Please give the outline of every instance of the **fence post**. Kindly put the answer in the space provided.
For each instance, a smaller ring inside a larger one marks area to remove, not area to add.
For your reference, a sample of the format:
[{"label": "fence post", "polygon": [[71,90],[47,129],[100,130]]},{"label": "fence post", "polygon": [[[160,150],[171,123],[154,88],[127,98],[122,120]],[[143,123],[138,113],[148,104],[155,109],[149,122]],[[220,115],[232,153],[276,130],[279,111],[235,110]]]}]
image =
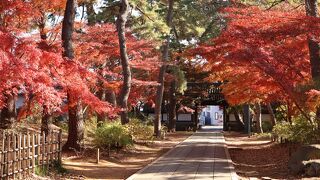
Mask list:
[{"label": "fence post", "polygon": [[26,165],[27,163],[25,158],[26,154],[26,136],[27,135],[23,134],[23,138],[22,142],[23,140],[22,147],[22,168],[24,175],[25,173]]},{"label": "fence post", "polygon": [[5,172],[5,166],[4,168],[5,164],[5,154],[4,150],[6,149],[4,149],[5,143],[5,133],[3,130],[2,135],[2,141],[1,148],[2,154],[0,154],[1,155],[1,159],[0,164],[1,162],[0,166],[1,164],[0,169],[0,174],[1,172],[0,177],[2,179]]},{"label": "fence post", "polygon": [[16,142],[17,144],[16,137],[17,139],[17,134],[13,133],[12,132],[13,144],[13,148],[12,146],[13,152],[12,150],[13,156],[12,165],[12,169],[13,179],[17,178],[16,177],[15,173],[16,173],[15,169],[16,165],[16,158],[17,160],[16,156],[17,146]]},{"label": "fence post", "polygon": [[41,154],[42,157],[41,162],[42,160],[42,164],[41,165],[43,170],[45,164],[44,160],[46,159],[44,159],[45,155],[45,141],[46,137],[44,136],[46,136],[43,130],[42,135],[42,143],[41,148],[42,146],[41,150],[42,148],[42,154],[41,152],[42,156]]},{"label": "fence post", "polygon": [[59,129],[58,142],[58,161],[60,165],[62,162],[61,154],[62,152],[62,129]]},{"label": "fence post", "polygon": [[35,171],[35,135],[32,131],[31,136],[32,145],[31,143],[32,149],[32,173],[36,172]]},{"label": "fence post", "polygon": [[6,168],[7,174],[6,179],[9,179],[10,170],[9,165],[10,160],[11,162],[10,157],[10,148],[11,150],[10,143],[10,134],[8,134],[7,139],[7,147],[6,145],[7,149],[7,159],[6,166],[7,164]]},{"label": "fence post", "polygon": [[58,153],[59,155],[58,149],[58,145],[59,139],[58,141],[59,137],[59,132],[56,131],[54,135],[54,140],[55,138],[54,145],[54,157],[55,159],[59,164],[58,159],[59,161]]},{"label": "fence post", "polygon": [[30,159],[31,155],[30,150],[30,134],[31,133],[27,132],[27,166],[28,170],[27,171],[29,175],[31,171],[30,170]]},{"label": "fence post", "polygon": [[54,153],[53,155],[54,151],[54,139],[55,141],[54,136],[54,132],[52,131],[50,135],[51,135],[50,140],[50,164],[53,162],[54,158]]},{"label": "fence post", "polygon": [[22,134],[20,133],[19,132],[18,141],[18,171],[20,172],[19,175],[19,179],[22,179],[22,173],[20,171],[22,167],[21,165],[22,163],[21,158],[23,157],[22,154],[21,145],[22,141],[21,143],[22,139],[20,138],[22,138]]},{"label": "fence post", "polygon": [[41,132],[37,134],[37,166],[40,166],[40,154],[41,140]]},{"label": "fence post", "polygon": [[51,131],[49,131],[48,135],[47,133],[46,142],[46,160],[47,164],[46,165],[48,170],[49,168],[49,162],[50,158],[49,160],[50,153],[49,155],[50,149],[50,135]]},{"label": "fence post", "polygon": [[3,172],[4,174],[3,168],[4,170],[4,163],[3,165],[4,159],[4,143],[5,135],[3,131],[2,133],[1,149],[0,160],[0,179],[4,178],[3,177]]},{"label": "fence post", "polygon": [[100,149],[98,147],[97,149],[96,162],[98,164],[99,164],[100,158]]}]

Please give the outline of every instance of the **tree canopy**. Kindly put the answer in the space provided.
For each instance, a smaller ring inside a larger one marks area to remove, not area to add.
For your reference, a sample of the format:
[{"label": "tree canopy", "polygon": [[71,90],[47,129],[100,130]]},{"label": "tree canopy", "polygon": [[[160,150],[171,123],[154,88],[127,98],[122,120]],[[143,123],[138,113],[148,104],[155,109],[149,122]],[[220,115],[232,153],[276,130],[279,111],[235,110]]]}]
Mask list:
[{"label": "tree canopy", "polygon": [[[62,115],[77,105],[77,115],[100,116],[103,120],[120,115],[126,115],[124,123],[128,122],[128,113],[135,110],[137,104],[149,104],[153,105],[159,122],[161,108],[169,102],[172,112],[176,109],[180,100],[186,98],[183,94],[187,87],[187,82],[198,82],[209,83],[223,81],[222,92],[230,105],[255,104],[257,108],[259,103],[277,103],[290,105],[297,114],[302,114],[310,120],[317,114],[320,118],[319,59],[320,21],[318,17],[317,4],[307,0],[306,9],[302,8],[300,1],[277,2],[265,1],[258,2],[246,1],[221,1],[213,2],[208,0],[194,1],[189,0],[175,1],[165,1],[159,0],[145,1],[127,0],[115,1],[105,0],[101,1],[83,0],[77,3],[73,0],[56,1],[22,0],[3,0],[0,4],[0,107],[7,113],[9,105],[14,103],[17,96],[24,96],[23,106],[16,117],[20,119],[33,114],[32,108],[40,106],[43,114],[54,116]],[[160,130],[160,125],[156,124],[155,132]]]}]

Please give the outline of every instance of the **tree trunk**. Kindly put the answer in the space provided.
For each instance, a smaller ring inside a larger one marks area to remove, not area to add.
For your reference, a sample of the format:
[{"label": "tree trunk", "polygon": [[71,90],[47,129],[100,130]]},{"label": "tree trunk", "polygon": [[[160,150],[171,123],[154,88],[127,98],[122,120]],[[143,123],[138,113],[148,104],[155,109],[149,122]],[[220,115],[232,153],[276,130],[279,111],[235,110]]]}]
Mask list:
[{"label": "tree trunk", "polygon": [[[163,51],[162,58],[164,63],[161,67],[159,73],[158,81],[159,85],[157,89],[156,101],[155,106],[155,111],[154,130],[155,136],[159,138],[161,135],[161,107],[163,98],[164,86],[164,78],[166,70],[166,65],[164,64],[168,61],[169,57],[169,45],[170,37],[168,34],[165,42],[163,46],[162,45]],[[168,26],[171,27],[173,15],[173,8],[174,0],[169,0],[169,4],[168,8],[167,17],[166,21]]]},{"label": "tree trunk", "polygon": [[[310,56],[311,72],[312,78],[314,82],[315,86],[315,88],[319,90],[320,88],[320,48],[319,44],[310,37],[308,40],[309,52]],[[318,7],[317,0],[305,0],[305,4],[306,14],[308,16],[318,17],[319,16],[318,11]],[[318,107],[316,111],[316,119],[318,126],[319,131],[320,129],[320,107]]]},{"label": "tree trunk", "polygon": [[170,98],[169,102],[170,100],[169,111],[169,122],[168,131],[171,132],[175,132],[176,128],[176,106],[177,102],[176,95],[176,82],[174,79],[171,83],[170,94]]},{"label": "tree trunk", "polygon": [[[87,1],[89,2],[84,2],[84,4],[83,4],[86,8],[87,11],[86,11],[88,23],[89,26],[91,26],[95,25],[96,21],[96,14],[94,10],[94,3],[91,1]],[[103,82],[99,80],[98,83],[97,82],[99,88],[100,88],[97,93],[97,97],[102,101],[106,101],[107,99],[107,94],[106,90],[103,86]],[[96,114],[97,118],[97,126],[99,127],[105,122],[107,118],[105,113],[98,113]],[[103,77],[105,77],[105,74],[103,73],[99,74]],[[103,63],[102,68],[105,68],[105,64],[104,65]]]},{"label": "tree trunk", "polygon": [[293,111],[292,113],[293,109],[291,107],[293,106],[289,105],[289,104],[288,102],[287,109],[287,123],[288,121],[291,125],[292,123],[292,117]]},{"label": "tree trunk", "polygon": [[48,134],[50,130],[49,128],[49,124],[53,123],[52,122],[52,115],[46,113],[42,115],[41,127],[41,131],[45,133],[46,135]]},{"label": "tree trunk", "polygon": [[193,131],[196,132],[198,128],[198,122],[199,124],[198,119],[198,106],[196,103],[195,107],[194,111],[195,109],[194,114],[194,122]]},{"label": "tree trunk", "polygon": [[39,26],[40,36],[41,40],[47,40],[47,34],[45,28],[45,16],[44,18],[45,14],[42,14],[41,20],[40,21],[38,25]]},{"label": "tree trunk", "polygon": [[232,107],[233,113],[235,117],[235,119],[239,128],[238,130],[243,130],[244,128],[244,123],[240,115],[239,114],[238,110],[234,107]]},{"label": "tree trunk", "polygon": [[14,95],[10,94],[6,94],[8,95],[5,95],[6,101],[6,106],[3,107],[1,111],[0,124],[0,128],[3,129],[11,129],[16,119],[16,112],[15,99]]},{"label": "tree trunk", "polygon": [[121,89],[121,93],[119,99],[119,104],[122,109],[121,114],[121,124],[125,124],[129,122],[128,111],[128,100],[130,92],[131,86],[131,70],[129,64],[129,59],[127,53],[126,41],[125,32],[125,27],[128,15],[129,9],[129,4],[128,0],[121,0],[119,14],[116,23],[118,33],[119,43],[120,52],[122,69],[123,80],[123,84]]},{"label": "tree trunk", "polygon": [[[118,105],[117,104],[116,101],[116,97],[115,92],[111,89],[102,89],[98,91],[97,96],[100,100],[109,102],[111,104],[114,106]],[[98,126],[103,123],[106,122],[107,118],[107,115],[104,113],[100,114],[97,114],[97,124]]]},{"label": "tree trunk", "polygon": [[[97,113],[97,123],[98,127],[102,125],[106,120],[106,114],[102,112],[103,113]],[[102,87],[97,93],[98,98],[102,101],[106,101],[106,89],[105,91]]]},{"label": "tree trunk", "polygon": [[73,95],[68,94],[68,101],[72,101],[69,104],[69,112],[68,131],[68,138],[66,143],[63,147],[64,150],[75,150],[79,151],[81,148],[81,143],[83,142],[84,134],[84,122],[82,108],[82,102],[76,96],[70,97]]},{"label": "tree trunk", "polygon": [[74,52],[72,44],[72,35],[74,27],[75,11],[75,0],[67,0],[66,5],[62,27],[62,43],[64,50],[64,57],[66,57],[70,59],[73,59],[74,57]]},{"label": "tree trunk", "polygon": [[52,122],[53,117],[52,116],[48,111],[49,111],[45,105],[43,107],[43,111],[41,123],[41,130],[43,133],[44,131],[46,135],[48,134],[50,130],[49,128],[49,124],[53,123]]},{"label": "tree trunk", "polygon": [[244,128],[245,133],[247,133],[250,137],[251,135],[251,128],[252,122],[250,110],[250,106],[247,104],[246,104],[242,106],[243,110],[243,119],[245,127]]},{"label": "tree trunk", "polygon": [[115,106],[117,106],[116,96],[115,92],[111,89],[107,89],[106,92],[106,101],[110,103]]},{"label": "tree trunk", "polygon": [[261,107],[260,103],[255,103],[255,115],[256,125],[256,129],[257,133],[263,133],[262,124],[261,111]]},{"label": "tree trunk", "polygon": [[[68,90],[67,94],[68,104],[68,112],[69,116],[68,125],[68,138],[66,143],[63,147],[63,149],[68,150],[72,149],[77,151],[81,149],[81,143],[83,139],[83,135],[84,129],[83,125],[84,123],[82,108],[82,102],[79,97]],[[75,0],[67,0],[65,12],[63,21],[62,30],[62,40],[64,51],[64,57],[66,57],[70,60],[74,58],[74,53],[72,43],[72,35],[74,27],[75,11]]]},{"label": "tree trunk", "polygon": [[[100,89],[97,93],[97,97],[102,101],[106,101],[115,106],[117,105],[116,101],[116,97],[115,92],[111,89],[107,89],[103,87],[103,83],[101,82],[97,84],[100,88]],[[101,114],[97,114],[97,122],[98,128],[102,123],[106,122],[107,118],[107,117],[106,113],[99,113]],[[101,74],[101,76],[105,77],[105,75]]]},{"label": "tree trunk", "polygon": [[161,135],[161,108],[163,96],[164,88],[164,77],[166,69],[166,66],[164,65],[162,65],[160,69],[158,81],[159,85],[160,84],[157,89],[156,99],[155,106],[155,111],[154,128],[154,132],[156,137],[160,137]]},{"label": "tree trunk", "polygon": [[[45,133],[47,135],[49,132],[50,131],[49,126],[52,122],[53,117],[52,116],[49,112],[49,109],[46,108],[48,107],[44,105],[42,106],[43,110],[41,121],[41,131]],[[45,28],[46,21],[45,16],[47,16],[43,13],[41,17],[41,19],[38,25],[40,33],[40,38],[47,43],[47,36]],[[30,99],[29,100],[30,102]]]},{"label": "tree trunk", "polygon": [[270,121],[272,125],[272,127],[276,125],[276,121],[277,121],[274,113],[272,107],[270,103],[265,104],[267,105],[267,107],[270,117]]},{"label": "tree trunk", "polygon": [[85,6],[87,10],[87,14],[88,24],[90,26],[95,24],[96,22],[96,17],[95,19],[96,14],[94,10],[93,1],[88,1],[90,2],[85,2]]},{"label": "tree trunk", "polygon": [[318,17],[318,9],[317,0],[305,0],[305,4],[306,14],[308,16]]}]

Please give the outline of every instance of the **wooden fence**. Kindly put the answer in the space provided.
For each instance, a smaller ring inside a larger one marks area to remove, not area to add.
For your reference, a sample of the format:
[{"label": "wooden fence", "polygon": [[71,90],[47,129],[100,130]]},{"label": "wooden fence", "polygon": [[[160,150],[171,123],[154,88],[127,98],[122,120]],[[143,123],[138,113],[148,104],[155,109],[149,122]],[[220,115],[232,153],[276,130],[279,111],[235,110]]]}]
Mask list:
[{"label": "wooden fence", "polygon": [[44,132],[32,131],[28,131],[22,134],[23,133],[2,132],[0,135],[1,139],[0,146],[0,179],[23,179],[31,173],[35,172],[36,168],[48,168],[52,163],[56,162],[61,163],[61,150],[62,130],[59,131],[55,131],[49,132],[46,136]]}]

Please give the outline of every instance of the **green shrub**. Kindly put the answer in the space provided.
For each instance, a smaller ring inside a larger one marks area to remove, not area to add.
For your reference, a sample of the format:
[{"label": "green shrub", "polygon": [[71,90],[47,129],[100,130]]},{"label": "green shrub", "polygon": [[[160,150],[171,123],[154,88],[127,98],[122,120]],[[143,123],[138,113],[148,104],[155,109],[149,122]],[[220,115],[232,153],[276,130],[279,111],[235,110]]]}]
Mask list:
[{"label": "green shrub", "polygon": [[270,140],[272,138],[272,134],[270,133],[258,133],[254,135],[257,139],[262,140]]},{"label": "green shrub", "polygon": [[273,132],[277,137],[285,139],[290,139],[288,138],[292,137],[292,130],[291,126],[293,126],[288,122],[281,121],[283,122],[279,122],[274,126],[273,131]]},{"label": "green shrub", "polygon": [[316,127],[304,118],[300,116],[299,117],[293,118],[292,125],[288,122],[281,122],[274,126],[273,131],[276,135],[280,138],[286,139],[292,142],[305,143],[310,143],[314,142],[317,138]]},{"label": "green shrub", "polygon": [[154,122],[155,118],[151,116],[148,116],[145,120],[146,125],[151,126],[155,125],[154,124]]},{"label": "green shrub", "polygon": [[113,122],[106,123],[102,125],[100,126],[102,127],[97,128],[94,135],[94,140],[93,140],[96,147],[104,149],[115,148],[119,149],[120,148],[131,146],[133,143],[131,136],[128,131],[126,127],[122,125],[119,121],[115,121]]},{"label": "green shrub", "polygon": [[137,119],[131,119],[129,123],[125,125],[129,133],[134,141],[141,140],[153,140],[153,126],[149,126],[145,123],[147,122],[142,122],[141,120]]}]

